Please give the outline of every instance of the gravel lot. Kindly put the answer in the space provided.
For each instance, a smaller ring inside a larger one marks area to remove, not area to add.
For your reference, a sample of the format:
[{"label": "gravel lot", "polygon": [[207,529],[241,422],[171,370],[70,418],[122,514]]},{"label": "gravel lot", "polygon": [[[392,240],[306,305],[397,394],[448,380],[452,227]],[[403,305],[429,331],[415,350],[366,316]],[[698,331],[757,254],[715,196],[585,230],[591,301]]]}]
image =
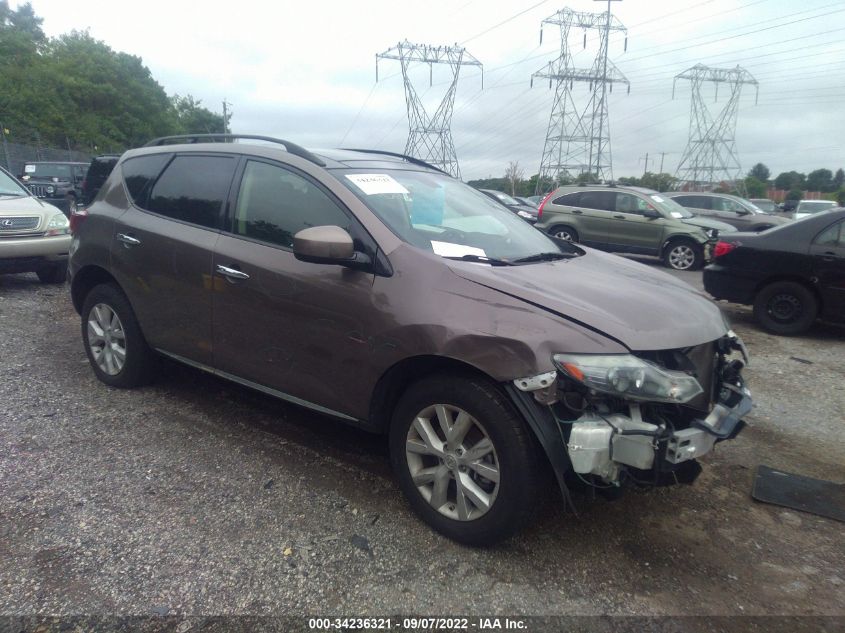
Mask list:
[{"label": "gravel lot", "polygon": [[[578,517],[564,511],[555,497],[538,510],[538,520],[517,538],[492,549],[469,549],[443,539],[417,520],[403,501],[389,471],[386,442],[311,413],[170,362],[163,362],[160,379],[151,387],[134,391],[111,390],[94,379],[80,343],[79,322],[65,288],[40,285],[35,275],[0,276],[0,614],[218,615],[223,614],[427,614],[845,615],[845,533],[843,523],[753,502],[749,490],[758,464],[845,482],[845,329],[821,325],[801,338],[775,338],[758,330],[745,307],[723,306],[753,354],[747,373],[757,404],[746,431],[705,459],[703,476],[692,486],[631,493],[613,502],[577,494]],[[680,275],[700,286],[700,273]]]}]

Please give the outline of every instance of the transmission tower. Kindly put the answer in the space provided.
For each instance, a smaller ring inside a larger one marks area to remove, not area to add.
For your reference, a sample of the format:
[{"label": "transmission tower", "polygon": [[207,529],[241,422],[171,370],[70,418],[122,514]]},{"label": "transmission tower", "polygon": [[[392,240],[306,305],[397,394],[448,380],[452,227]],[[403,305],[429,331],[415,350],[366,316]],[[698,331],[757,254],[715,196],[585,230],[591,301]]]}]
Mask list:
[{"label": "transmission tower", "polygon": [[[736,151],[735,135],[739,101],[743,85],[748,84],[753,85],[758,93],[758,82],[749,72],[739,66],[731,69],[714,68],[698,64],[676,76],[673,83],[673,99],[675,92],[675,85],[678,79],[691,80],[691,110],[688,142],[676,173],[678,180],[677,187],[684,190],[697,191],[711,190],[723,183],[738,186],[743,194],[744,184],[741,178],[741,167]],[[716,102],[720,83],[727,83],[730,93],[727,102],[716,116],[707,108],[702,90],[706,82],[715,84]]]},{"label": "transmission tower", "polygon": [[[409,126],[409,135],[406,145],[405,154],[424,160],[460,179],[460,170],[451,133],[451,121],[460,68],[468,65],[482,67],[481,63],[460,46],[435,46],[412,44],[406,40],[376,56],[376,81],[378,81],[378,59],[388,59],[400,61],[404,85]],[[429,116],[417,92],[409,75],[409,67],[413,62],[428,63],[430,86],[432,86],[434,64],[447,64],[451,71],[451,82],[433,116]]]},{"label": "transmission tower", "polygon": [[[620,31],[626,34],[625,45],[627,50],[627,28],[610,13],[610,0],[608,0],[608,10],[604,13],[575,12],[567,7],[542,21],[540,40],[542,44],[543,25],[558,25],[560,32],[560,55],[545,68],[534,73],[531,78],[532,87],[535,78],[548,79],[550,89],[554,84],[555,92],[541,163],[536,193],[541,193],[548,182],[557,183],[561,176],[569,177],[592,173],[593,178],[604,181],[612,180],[612,174],[608,104],[608,95],[615,83],[625,83],[630,93],[630,85],[627,79],[608,58],[608,45],[611,32]],[[599,49],[590,68],[575,68],[569,43],[571,29],[580,29],[584,32],[583,45],[586,50],[587,32],[592,29],[600,31]],[[579,111],[573,93],[575,82],[589,83],[590,96],[584,108]]]}]

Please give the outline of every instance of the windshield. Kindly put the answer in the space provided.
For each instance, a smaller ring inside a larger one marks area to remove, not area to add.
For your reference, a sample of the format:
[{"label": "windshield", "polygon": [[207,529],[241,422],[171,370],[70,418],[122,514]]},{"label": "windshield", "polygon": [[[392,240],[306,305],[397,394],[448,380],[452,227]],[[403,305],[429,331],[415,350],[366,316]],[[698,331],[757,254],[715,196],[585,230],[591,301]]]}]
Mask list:
[{"label": "windshield", "polygon": [[836,207],[836,203],[832,201],[801,201],[796,210],[797,212],[806,213],[814,213]]},{"label": "windshield", "polygon": [[532,256],[551,253],[572,255],[576,250],[551,239],[502,206],[475,189],[451,177],[429,172],[398,170],[383,170],[365,173],[359,170],[348,170],[338,173],[338,179],[361,200],[402,240],[419,248],[450,258],[486,258],[510,262]]},{"label": "windshield", "polygon": [[58,178],[62,180],[71,180],[71,165],[43,163],[45,164],[26,164],[24,170],[24,175],[36,178]]},{"label": "windshield", "polygon": [[18,184],[16,180],[0,170],[0,195],[9,195],[20,196],[29,195],[29,192]]},{"label": "windshield", "polygon": [[754,199],[750,200],[756,207],[765,213],[769,213],[775,211],[776,208],[774,203],[770,200]]},{"label": "windshield", "polygon": [[676,219],[689,218],[695,217],[695,215],[669,197],[667,198],[657,194],[652,194],[648,196],[653,202],[656,207],[666,215]]}]

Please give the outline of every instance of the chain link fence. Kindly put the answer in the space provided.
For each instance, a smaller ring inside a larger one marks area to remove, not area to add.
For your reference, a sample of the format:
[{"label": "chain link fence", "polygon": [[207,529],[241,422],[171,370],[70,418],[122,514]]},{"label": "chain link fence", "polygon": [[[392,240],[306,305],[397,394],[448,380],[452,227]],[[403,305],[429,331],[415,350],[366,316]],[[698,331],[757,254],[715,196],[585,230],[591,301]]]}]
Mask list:
[{"label": "chain link fence", "polygon": [[4,138],[0,142],[0,164],[15,176],[19,176],[23,173],[25,163],[36,161],[53,161],[90,162],[92,158],[91,154],[74,150],[11,142]]}]

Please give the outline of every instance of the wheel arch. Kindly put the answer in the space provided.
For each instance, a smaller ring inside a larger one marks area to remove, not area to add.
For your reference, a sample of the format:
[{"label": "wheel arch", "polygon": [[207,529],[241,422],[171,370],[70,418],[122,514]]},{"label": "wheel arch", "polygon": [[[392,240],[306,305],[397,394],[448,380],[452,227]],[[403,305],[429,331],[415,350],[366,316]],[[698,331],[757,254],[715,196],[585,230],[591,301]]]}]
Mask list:
[{"label": "wheel arch", "polygon": [[664,255],[669,247],[674,244],[685,241],[696,245],[703,248],[706,243],[706,240],[702,241],[697,240],[695,237],[687,233],[673,233],[666,237],[664,240],[660,250],[661,255]]},{"label": "wheel arch", "polygon": [[96,265],[88,265],[76,272],[73,276],[71,284],[71,297],[74,308],[76,312],[81,314],[83,304],[88,293],[96,286],[105,283],[110,283],[120,288],[120,285],[114,277],[110,273],[100,266]]}]

